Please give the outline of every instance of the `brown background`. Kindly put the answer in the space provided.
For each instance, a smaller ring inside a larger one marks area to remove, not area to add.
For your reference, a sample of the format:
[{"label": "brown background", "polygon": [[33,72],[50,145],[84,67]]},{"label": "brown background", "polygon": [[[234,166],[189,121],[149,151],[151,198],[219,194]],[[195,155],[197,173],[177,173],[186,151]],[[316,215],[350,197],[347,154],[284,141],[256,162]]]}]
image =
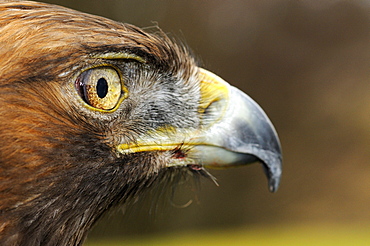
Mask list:
[{"label": "brown background", "polygon": [[[184,184],[173,198],[158,199],[153,203],[150,195],[123,216],[118,212],[111,214],[95,228],[93,236],[110,236],[211,229],[246,227],[295,223],[342,223],[347,225],[370,224],[370,19],[370,1],[351,0],[291,1],[285,0],[201,1],[89,0],[52,0],[46,1],[143,27],[158,25],[167,33],[187,44],[202,62],[204,67],[216,73],[251,96],[264,108],[276,127],[281,139],[284,155],[284,171],[280,189],[277,194],[268,194],[267,184],[260,166],[256,165],[238,169],[211,172],[218,178],[220,188],[207,181],[202,182],[200,190],[194,193],[191,185]],[[195,202],[184,209],[172,204],[186,204],[191,198]]]}]

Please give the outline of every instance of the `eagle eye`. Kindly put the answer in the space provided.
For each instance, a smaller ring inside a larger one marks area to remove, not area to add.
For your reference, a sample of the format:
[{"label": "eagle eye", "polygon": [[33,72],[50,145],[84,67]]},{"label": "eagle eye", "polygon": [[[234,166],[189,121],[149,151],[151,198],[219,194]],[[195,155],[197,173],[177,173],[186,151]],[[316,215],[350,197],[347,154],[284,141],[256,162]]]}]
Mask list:
[{"label": "eagle eye", "polygon": [[124,94],[126,90],[122,83],[121,77],[119,73],[114,68],[106,66],[101,67],[97,67],[89,69],[81,73],[78,77],[75,83],[75,86],[81,98],[89,105],[97,109],[104,110],[111,110],[116,107],[118,103]]}]

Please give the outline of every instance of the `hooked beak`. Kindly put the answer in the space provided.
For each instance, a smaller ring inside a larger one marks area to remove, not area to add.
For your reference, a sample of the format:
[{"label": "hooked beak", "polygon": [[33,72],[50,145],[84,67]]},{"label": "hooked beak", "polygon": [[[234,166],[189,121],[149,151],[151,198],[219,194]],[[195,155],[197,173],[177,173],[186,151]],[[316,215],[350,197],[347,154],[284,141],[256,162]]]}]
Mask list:
[{"label": "hooked beak", "polygon": [[174,150],[181,146],[188,149],[184,158],[175,159],[167,165],[169,166],[199,165],[210,168],[225,168],[246,165],[255,162],[262,162],[268,180],[269,188],[271,192],[277,191],[279,184],[282,171],[282,154],[279,139],[275,130],[271,122],[259,105],[255,102],[247,95],[238,89],[232,86],[216,75],[200,67],[199,74],[201,97],[199,108],[199,113],[201,116],[201,124],[199,129],[186,131],[171,131],[170,136],[168,132],[161,131],[154,137],[147,136],[131,144],[122,144],[117,147],[117,151],[124,154],[147,151],[167,151]]}]

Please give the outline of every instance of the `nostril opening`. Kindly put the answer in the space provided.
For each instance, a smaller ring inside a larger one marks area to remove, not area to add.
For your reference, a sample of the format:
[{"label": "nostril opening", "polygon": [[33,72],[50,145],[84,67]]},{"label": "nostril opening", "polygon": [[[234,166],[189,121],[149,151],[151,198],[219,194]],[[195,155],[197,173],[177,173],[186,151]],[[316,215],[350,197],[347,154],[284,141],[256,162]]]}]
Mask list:
[{"label": "nostril opening", "polygon": [[223,99],[216,99],[212,101],[204,110],[201,117],[203,126],[204,125],[208,125],[215,122],[216,121],[220,118],[221,118],[223,113],[224,113],[225,104]]},{"label": "nostril opening", "polygon": [[216,107],[215,103],[218,101],[216,100],[212,102],[205,108],[205,109],[203,113],[203,114],[207,115],[212,114],[215,110],[215,105]]}]

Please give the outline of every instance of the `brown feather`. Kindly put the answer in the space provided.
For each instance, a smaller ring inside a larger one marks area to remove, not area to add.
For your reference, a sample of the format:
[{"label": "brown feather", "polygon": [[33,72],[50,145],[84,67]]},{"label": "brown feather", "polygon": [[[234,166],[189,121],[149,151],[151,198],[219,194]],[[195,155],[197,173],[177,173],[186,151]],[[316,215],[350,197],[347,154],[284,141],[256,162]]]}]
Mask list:
[{"label": "brown feather", "polygon": [[[134,26],[79,12],[58,6],[26,1],[8,1],[0,3],[0,135],[1,139],[0,154],[0,241],[2,245],[80,245],[85,237],[88,230],[107,209],[131,196],[152,183],[155,176],[159,176],[167,157],[156,153],[135,155],[119,158],[111,151],[117,134],[135,140],[135,132],[147,131],[152,123],[144,122],[145,114],[144,106],[134,111],[136,105],[145,105],[144,101],[154,93],[154,84],[150,84],[145,88],[132,84],[132,91],[139,91],[148,96],[138,96],[128,100],[126,108],[119,117],[127,116],[130,120],[105,118],[99,119],[77,109],[66,89],[66,84],[71,82],[77,71],[103,62],[94,55],[112,52],[127,52],[144,58],[146,72],[135,78],[141,83],[140,77],[150,77],[154,79],[160,74],[164,78],[181,78],[185,87],[170,89],[175,90],[191,91],[193,85],[185,85],[194,72],[194,61],[183,48],[175,44],[158,29],[157,35],[149,34]],[[183,114],[181,124],[193,124],[190,118]],[[185,101],[196,102],[196,93],[180,93],[192,95]],[[197,109],[193,104],[186,106],[195,114]],[[171,121],[173,112],[162,113]],[[131,71],[136,71],[138,65],[128,65]],[[119,61],[115,61],[116,66],[120,66]],[[172,101],[179,100],[173,96]]]}]

